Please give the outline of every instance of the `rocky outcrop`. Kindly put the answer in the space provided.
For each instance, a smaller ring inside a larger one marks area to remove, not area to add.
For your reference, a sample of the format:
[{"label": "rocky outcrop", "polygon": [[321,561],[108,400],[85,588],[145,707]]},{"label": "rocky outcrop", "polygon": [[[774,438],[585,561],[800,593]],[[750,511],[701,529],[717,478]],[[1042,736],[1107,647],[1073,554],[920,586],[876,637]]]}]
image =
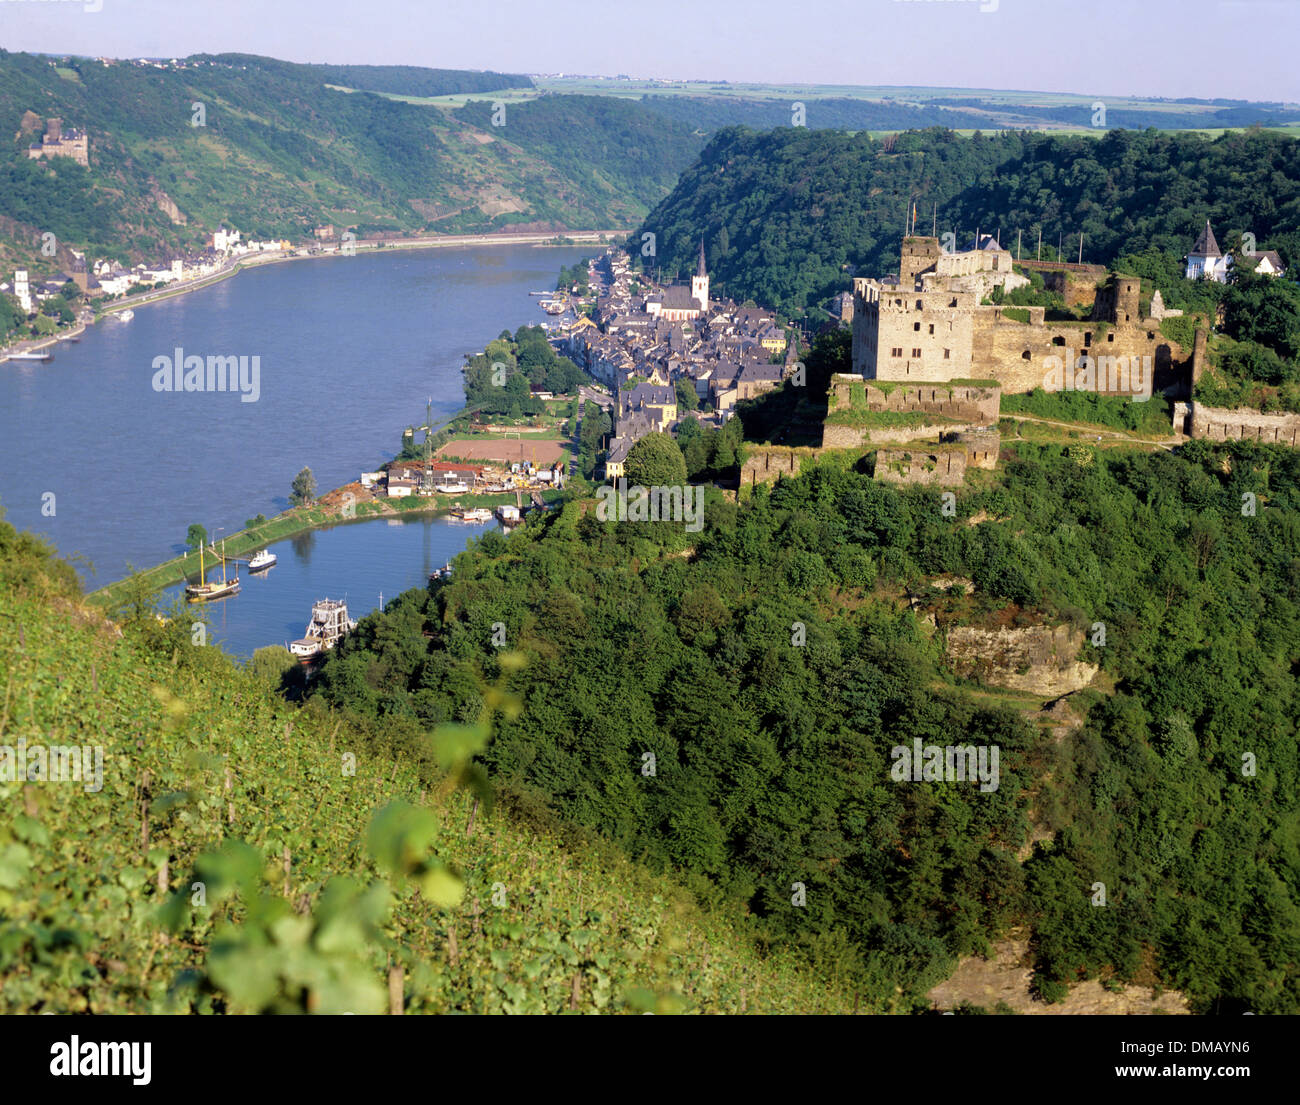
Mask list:
[{"label": "rocky outcrop", "polygon": [[1075,659],[1084,639],[1083,631],[1068,626],[984,629],[970,626],[950,626],[946,632],[945,652],[956,674],[965,678],[974,678],[986,684],[1051,697],[1067,694],[1087,686],[1098,672],[1098,666]]}]

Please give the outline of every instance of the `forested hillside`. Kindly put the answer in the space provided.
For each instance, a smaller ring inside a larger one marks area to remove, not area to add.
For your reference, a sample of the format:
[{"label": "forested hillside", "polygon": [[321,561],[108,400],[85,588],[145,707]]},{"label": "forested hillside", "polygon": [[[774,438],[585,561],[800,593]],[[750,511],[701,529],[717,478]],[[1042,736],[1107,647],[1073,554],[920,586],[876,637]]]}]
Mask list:
[{"label": "forested hillside", "polygon": [[930,233],[936,204],[938,234],[955,233],[958,248],[970,248],[977,230],[997,234],[1013,252],[1022,232],[1024,255],[1034,257],[1040,228],[1048,257],[1055,257],[1059,234],[1066,260],[1076,260],[1079,233],[1084,234],[1084,260],[1101,263],[1150,249],[1181,259],[1209,217],[1225,249],[1244,232],[1254,233],[1258,248],[1277,248],[1287,260],[1300,257],[1300,145],[1292,138],[1265,132],[1235,132],[1213,140],[1190,133],[1112,131],[1099,138],[1008,132],[965,139],[939,128],[878,140],[866,135],[786,127],[762,133],[739,128],[721,131],[631,238],[633,256],[639,258],[643,233],[656,234],[657,263],[667,275],[692,268],[700,236],[704,235],[713,285],[723,294],[799,311],[850,287],[850,272],[877,276],[897,271],[898,244],[911,204],[916,206],[918,232]]},{"label": "forested hillside", "polygon": [[[219,225],[235,226],[248,238],[310,238],[315,226],[355,227],[362,236],[382,231],[465,232],[524,226],[540,228],[599,228],[631,225],[666,192],[703,143],[686,125],[672,123],[631,102],[569,96],[512,105],[506,126],[493,126],[476,104],[459,113],[331,87],[349,82],[429,93],[511,86],[527,78],[400,67],[316,67],[238,55],[193,58],[169,68],[81,59],[57,63],[24,53],[0,55],[0,129],[14,138],[0,169],[0,213],[20,225],[0,224],[0,250],[32,252],[41,232],[52,231],[62,244],[126,260],[155,259],[159,250],[199,245]],[[31,162],[25,155],[51,115],[91,135],[90,169],[68,162]]]},{"label": "forested hillside", "polygon": [[[35,539],[0,523],[0,1013],[299,1012],[851,1012],[855,999],[831,973],[813,974],[800,956],[758,951],[752,924],[735,913],[703,912],[678,883],[630,863],[619,851],[492,790],[464,760],[487,737],[492,715],[517,706],[488,682],[476,682],[457,726],[424,727],[399,714],[382,721],[286,704],[277,693],[288,653],[268,649],[244,672],[191,628],[200,610],[160,622],[143,592],[121,615],[121,630],[82,602],[74,571]],[[56,748],[99,750],[99,775],[54,782]]]},{"label": "forested hillside", "polygon": [[[370,719],[397,716],[431,727],[474,710],[476,672],[503,677],[523,708],[503,723],[482,757],[494,779],[593,829],[652,865],[688,871],[697,893],[755,913],[766,939],[847,972],[879,1008],[900,988],[903,1008],[925,1008],[924,991],[1013,925],[1031,932],[1037,994],[1050,1002],[1085,976],[1180,988],[1200,1011],[1299,1012],[1300,864],[1295,736],[1300,719],[1300,456],[1288,449],[1193,443],[1176,456],[1018,443],[1000,478],[959,494],[956,518],[945,517],[937,490],[893,488],[831,459],[738,505],[713,497],[698,536],[664,523],[600,522],[580,498],[506,538],[490,533],[456,560],[453,581],[403,595],[326,659],[315,698]],[[1087,719],[1063,736],[1026,713],[1022,696],[990,694],[953,677],[941,640],[902,600],[940,572],[973,579],[973,594],[939,600],[944,617],[1022,626],[1041,618],[1106,630],[1105,647],[1083,646],[1103,671],[1096,686],[1070,699]],[[963,783],[917,785],[891,780],[891,748],[918,740],[1000,746],[1001,784],[992,794]],[[493,643],[499,624],[527,667],[508,671]],[[1246,491],[1258,497],[1258,513],[1243,513]]]}]

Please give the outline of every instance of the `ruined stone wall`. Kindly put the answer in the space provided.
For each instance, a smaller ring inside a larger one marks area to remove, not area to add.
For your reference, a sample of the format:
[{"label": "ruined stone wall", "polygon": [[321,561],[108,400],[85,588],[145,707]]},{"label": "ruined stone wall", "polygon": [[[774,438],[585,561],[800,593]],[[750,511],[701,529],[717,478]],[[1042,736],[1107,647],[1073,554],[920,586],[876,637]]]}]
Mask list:
[{"label": "ruined stone wall", "polygon": [[996,469],[1000,452],[1000,433],[995,430],[977,430],[960,432],[951,435],[951,439],[965,448],[968,467],[987,469]]},{"label": "ruined stone wall", "polygon": [[909,485],[932,485],[949,486],[964,482],[968,460],[963,450],[938,450],[928,452],[922,449],[896,450],[881,450],[877,452],[874,477],[878,481]]},{"label": "ruined stone wall", "polygon": [[1267,414],[1249,408],[1227,409],[1213,408],[1192,402],[1190,416],[1192,437],[1214,441],[1247,440],[1300,447],[1300,414],[1292,413]]},{"label": "ruined stone wall", "polygon": [[[969,372],[972,377],[996,379],[1007,393],[1022,393],[1044,386],[1048,357],[1066,358],[1072,352],[1074,359],[1085,354],[1095,359],[1103,356],[1124,357],[1148,357],[1157,380],[1169,378],[1175,367],[1188,359],[1187,352],[1156,330],[1141,326],[1043,324],[1024,324],[993,313],[998,308],[983,308],[976,318],[972,361]],[[1110,386],[1114,381],[1102,381],[1101,392],[1107,394],[1131,394],[1139,390],[1131,381],[1127,388]]]},{"label": "ruined stone wall", "polygon": [[814,457],[817,451],[810,448],[797,448],[781,446],[751,446],[740,472],[740,486],[751,487],[759,483],[774,483],[782,475],[792,478],[798,475],[803,461]]}]

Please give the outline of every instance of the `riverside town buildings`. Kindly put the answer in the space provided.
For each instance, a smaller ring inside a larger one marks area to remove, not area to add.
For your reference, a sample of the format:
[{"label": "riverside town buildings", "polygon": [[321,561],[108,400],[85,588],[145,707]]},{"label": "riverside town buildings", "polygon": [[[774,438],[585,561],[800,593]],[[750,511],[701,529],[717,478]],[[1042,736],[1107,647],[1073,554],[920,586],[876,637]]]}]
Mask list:
[{"label": "riverside town buildings", "polygon": [[558,349],[614,393],[613,430],[607,453],[606,478],[621,477],[626,456],[637,440],[648,433],[670,431],[690,412],[683,399],[692,399],[702,421],[720,425],[732,415],[736,401],[753,398],[780,385],[797,368],[797,343],[791,342],[772,312],[712,296],[704,246],[701,241],[694,274],[687,284],[659,285],[645,274],[631,271],[625,255],[611,248],[593,262],[593,286],[599,290],[588,316],[581,316],[554,341]]}]

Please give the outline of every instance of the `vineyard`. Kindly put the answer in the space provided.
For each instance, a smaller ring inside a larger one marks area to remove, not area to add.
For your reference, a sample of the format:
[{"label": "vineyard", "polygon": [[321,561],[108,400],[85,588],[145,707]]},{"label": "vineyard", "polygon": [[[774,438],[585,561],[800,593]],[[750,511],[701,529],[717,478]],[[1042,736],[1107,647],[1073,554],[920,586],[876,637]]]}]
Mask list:
[{"label": "vineyard", "polygon": [[[475,723],[442,726],[397,745],[381,726],[282,701],[270,681],[191,641],[188,619],[165,619],[142,607],[121,627],[84,602],[73,572],[39,542],[0,520],[0,801],[0,1013],[330,1012],[845,1012],[855,999],[793,954],[760,954],[743,918],[703,909],[685,890],[535,812],[492,800],[469,758],[488,736],[492,710],[513,708],[493,687],[482,688],[483,714]],[[54,748],[102,748],[102,780],[54,781]]]}]

